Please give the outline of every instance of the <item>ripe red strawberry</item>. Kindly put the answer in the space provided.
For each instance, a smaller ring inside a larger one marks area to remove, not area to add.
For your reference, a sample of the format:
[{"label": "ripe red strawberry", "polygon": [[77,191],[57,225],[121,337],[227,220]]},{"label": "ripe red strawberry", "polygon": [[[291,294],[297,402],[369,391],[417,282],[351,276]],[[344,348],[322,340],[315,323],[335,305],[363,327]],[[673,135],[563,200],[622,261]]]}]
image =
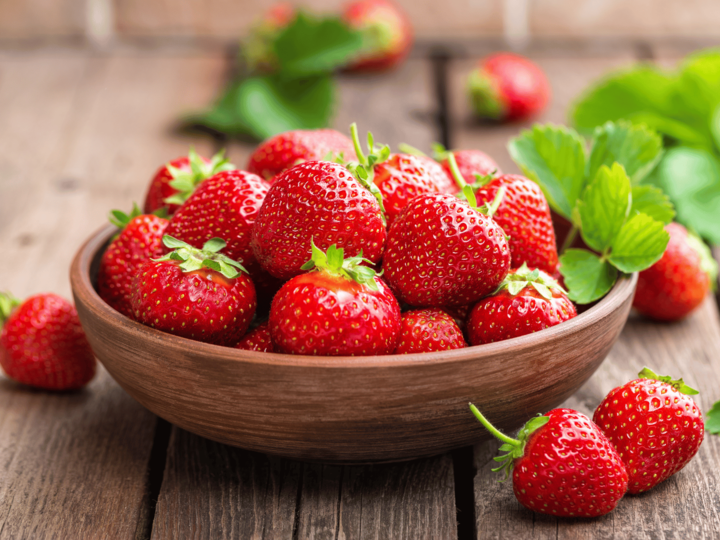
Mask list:
[{"label": "ripe red strawberry", "polygon": [[542,70],[527,58],[511,53],[501,52],[489,56],[480,61],[475,69],[469,74],[468,89],[472,108],[477,115],[483,118],[502,121],[511,121],[525,119],[535,115],[545,108],[551,96],[551,88]]},{"label": "ripe red strawberry", "polygon": [[404,60],[412,47],[413,41],[413,32],[412,27],[406,15],[393,3],[387,0],[356,0],[346,6],[343,13],[343,18],[350,27],[361,32],[364,38],[365,45],[348,69],[355,71],[375,71],[388,69],[396,66]]},{"label": "ripe red strawberry", "polygon": [[282,133],[270,138],[259,145],[250,157],[247,170],[264,178],[272,183],[275,177],[284,171],[300,163],[308,161],[315,161],[327,159],[328,154],[341,155],[347,160],[356,159],[352,142],[346,136],[339,132],[331,129],[320,129],[318,130],[299,130]]},{"label": "ripe red strawberry", "polygon": [[449,194],[425,194],[413,199],[396,219],[390,228],[383,264],[384,275],[401,302],[420,307],[436,307],[468,304],[476,301],[497,288],[508,273],[510,266],[510,252],[508,243],[502,230],[491,218],[480,211],[492,213],[492,209],[477,209],[471,188],[466,188],[469,201],[462,201]]},{"label": "ripe red strawberry", "polygon": [[616,448],[627,469],[629,492],[634,494],[646,491],[668,478],[683,468],[698,451],[704,436],[704,424],[701,411],[690,396],[699,393],[683,383],[683,379],[673,380],[668,376],[659,376],[647,367],[639,373],[639,378],[612,390],[596,409],[593,419]]},{"label": "ripe red strawberry", "polygon": [[274,352],[274,348],[272,344],[268,322],[264,322],[248,332],[234,347],[238,349],[265,352]]},{"label": "ripe red strawberry", "polygon": [[467,305],[450,306],[446,306],[442,308],[447,314],[451,316],[460,329],[464,332],[466,328],[468,316],[473,306],[472,304],[465,304]]},{"label": "ripe red strawberry", "polygon": [[404,313],[401,318],[399,342],[394,354],[420,353],[455,349],[467,347],[466,343],[461,330],[451,316],[442,309],[434,308],[427,308]]},{"label": "ripe red strawberry", "polygon": [[382,355],[392,353],[397,345],[400,323],[400,312],[399,305],[387,286],[372,269],[363,265],[362,253],[346,260],[342,249],[333,245],[324,253],[313,244],[311,260],[302,267],[306,270],[315,270],[293,278],[282,287],[273,300],[269,321],[269,328],[276,351],[287,353],[326,356],[345,356]]},{"label": "ripe red strawberry", "polygon": [[717,280],[718,268],[707,246],[696,236],[690,233],[680,224],[672,223],[664,227],[671,237],[665,252],[659,261],[649,268],[639,273],[638,282],[633,304],[638,311],[651,318],[666,321],[674,321],[685,317],[700,305]]},{"label": "ripe red strawberry", "polygon": [[244,270],[240,264],[219,252],[225,247],[225,242],[218,238],[210,239],[200,250],[165,234],[162,241],[166,247],[174,250],[160,259],[150,260],[138,268],[133,285],[132,307],[137,321],[162,331],[188,338],[221,345],[234,345],[248,328],[256,309],[256,296],[253,284],[249,277],[237,269]]},{"label": "ripe red strawberry", "polygon": [[526,264],[519,269],[511,271],[495,293],[479,301],[473,308],[468,319],[467,330],[470,343],[476,345],[495,342],[532,333],[559,324],[576,316],[578,311],[555,280],[545,273],[537,269],[530,271]]},{"label": "ripe red strawberry", "polygon": [[73,305],[63,298],[51,293],[34,295],[22,302],[0,292],[0,365],[8,377],[26,385],[51,390],[74,390],[84,386],[95,376],[96,362]]},{"label": "ripe red strawberry", "polygon": [[453,155],[459,172],[464,183],[455,183],[455,186],[451,192],[456,193],[460,191],[465,184],[471,185],[475,183],[478,176],[483,177],[502,174],[500,169],[496,162],[487,154],[479,150],[472,150],[446,151],[442,145],[434,144],[435,152],[435,157],[440,163],[449,178],[455,179],[449,159],[451,154]]},{"label": "ripe red strawberry", "polygon": [[520,431],[516,440],[501,433],[471,404],[470,408],[478,420],[496,437],[505,443],[499,449],[508,453],[494,459],[503,463],[493,471],[505,470],[507,476],[512,472],[514,497],[525,507],[533,511],[558,517],[597,517],[611,512],[626,492],[628,484],[628,475],[618,454],[601,430],[586,415],[570,409],[553,409],[544,415],[533,418]]},{"label": "ripe red strawberry", "polygon": [[169,215],[173,215],[200,183],[219,172],[236,168],[223,157],[224,151],[219,152],[210,161],[198,155],[194,150],[190,149],[188,156],[175,159],[160,168],[153,178],[149,186],[144,205],[144,212],[151,215],[164,207]]},{"label": "ripe red strawberry", "polygon": [[[416,148],[401,142],[398,146],[401,152],[415,156],[420,160],[427,174],[435,185],[438,191],[442,193],[457,193],[460,189],[454,180],[436,160]],[[441,145],[436,145],[436,147],[441,147]]]},{"label": "ripe red strawberry", "polygon": [[367,258],[374,263],[380,260],[385,246],[386,232],[380,207],[375,197],[359,183],[345,167],[335,163],[319,161],[310,161],[298,165],[282,173],[269,190],[252,230],[252,249],[258,261],[267,272],[280,279],[288,279],[302,273],[301,267],[311,256],[311,238],[322,250],[334,244],[343,249],[347,256],[355,256],[362,250]]},{"label": "ripe red strawberry", "polygon": [[141,215],[139,208],[135,205],[130,215],[117,210],[112,211],[110,221],[121,230],[108,247],[102,257],[98,272],[97,285],[98,293],[103,300],[117,311],[129,317],[133,316],[130,300],[132,293],[132,283],[137,268],[148,259],[162,255],[162,237],[168,223],[166,219],[153,215]]}]

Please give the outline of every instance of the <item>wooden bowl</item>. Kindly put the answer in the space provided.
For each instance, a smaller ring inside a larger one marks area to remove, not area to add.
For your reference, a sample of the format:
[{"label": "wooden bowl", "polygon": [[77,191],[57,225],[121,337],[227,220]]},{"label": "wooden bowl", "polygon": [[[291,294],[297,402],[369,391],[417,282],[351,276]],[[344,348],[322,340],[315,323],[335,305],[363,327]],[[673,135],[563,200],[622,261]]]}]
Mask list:
[{"label": "wooden bowl", "polygon": [[252,450],[304,460],[338,463],[390,462],[434,455],[490,438],[488,433],[474,418],[467,406],[472,401],[496,426],[509,431],[519,428],[531,416],[555,407],[576,391],[597,369],[622,330],[630,309],[637,276],[621,279],[604,299],[572,320],[541,332],[493,344],[437,353],[367,357],[309,357],[243,351],[189,340],[155,330],[124,317],[102,301],[93,287],[100,257],[115,228],[107,227],[90,238],[74,258],[70,276],[77,309],[94,352],[116,381],[144,407],[183,429],[220,442]]}]

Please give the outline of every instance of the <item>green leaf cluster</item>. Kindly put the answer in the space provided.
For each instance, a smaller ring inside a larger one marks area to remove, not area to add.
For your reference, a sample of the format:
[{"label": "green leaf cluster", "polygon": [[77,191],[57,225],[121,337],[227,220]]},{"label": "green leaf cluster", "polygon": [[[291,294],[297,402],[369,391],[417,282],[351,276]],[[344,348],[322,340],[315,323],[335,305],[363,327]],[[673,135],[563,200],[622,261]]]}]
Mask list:
[{"label": "green leaf cluster", "polygon": [[202,268],[207,268],[220,273],[228,279],[237,278],[241,272],[247,272],[240,262],[233,260],[219,252],[226,247],[226,242],[219,238],[213,238],[209,240],[199,249],[169,235],[164,235],[162,239],[163,244],[172,251],[164,256],[153,260],[158,261],[165,261],[169,260],[178,261],[180,269],[186,273],[196,271]]},{"label": "green leaf cluster", "polygon": [[334,275],[338,275],[366,286],[373,291],[378,291],[379,287],[375,278],[378,272],[362,263],[372,264],[372,262],[362,257],[362,250],[355,257],[344,258],[344,252],[343,248],[339,248],[334,244],[330,246],[325,253],[315,245],[313,239],[311,239],[311,257],[301,268],[302,270],[309,271],[315,270],[327,272]]},{"label": "green leaf cluster", "polygon": [[[720,212],[720,49],[710,49],[689,55],[676,71],[668,72],[651,65],[641,65],[611,74],[594,84],[575,104],[570,112],[571,120],[580,132],[586,134],[609,121],[624,119],[636,125],[646,125],[661,134],[667,151],[648,181],[661,188],[670,197],[677,211],[677,219],[714,244],[720,244],[720,228],[716,225]],[[634,179],[631,170],[626,166],[628,174]]]},{"label": "green leaf cluster", "polygon": [[265,73],[245,67],[240,76],[228,85],[210,109],[186,118],[187,123],[201,126],[232,136],[247,136],[261,140],[282,132],[297,129],[315,129],[327,126],[331,118],[336,97],[336,90],[332,75],[335,70],[345,66],[363,47],[363,36],[336,17],[316,17],[300,11],[292,23],[274,35],[268,45],[273,58],[274,72]]}]

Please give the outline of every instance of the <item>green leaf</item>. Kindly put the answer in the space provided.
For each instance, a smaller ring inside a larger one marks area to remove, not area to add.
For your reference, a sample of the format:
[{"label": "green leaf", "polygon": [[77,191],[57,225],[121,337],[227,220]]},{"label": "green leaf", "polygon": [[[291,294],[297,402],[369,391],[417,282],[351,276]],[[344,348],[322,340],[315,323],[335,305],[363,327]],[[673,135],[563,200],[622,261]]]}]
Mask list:
[{"label": "green leaf", "polygon": [[162,237],[162,241],[165,246],[171,249],[187,248],[192,247],[188,244],[169,235],[165,235]]},{"label": "green leaf", "polygon": [[568,291],[568,295],[570,299],[580,304],[586,304],[602,298],[612,287],[616,282],[618,273],[616,269],[606,261],[602,261],[597,255],[589,251],[580,249],[568,249],[560,258],[560,271],[564,278]]},{"label": "green leaf", "polygon": [[219,238],[212,238],[205,243],[202,248],[203,251],[207,251],[212,253],[216,253],[220,251],[226,247],[226,243],[223,239]]},{"label": "green leaf", "polygon": [[716,147],[720,148],[720,106],[716,106],[714,110],[710,119],[710,128]]},{"label": "green leaf", "polygon": [[687,242],[700,258],[700,264],[701,270],[707,274],[714,291],[716,287],[718,276],[718,264],[708,246],[692,231],[688,231]]},{"label": "green leaf", "polygon": [[631,216],[642,212],[656,220],[667,224],[671,222],[675,216],[674,207],[669,198],[664,194],[662,190],[654,186],[648,185],[641,185],[632,187],[632,207],[630,213]]},{"label": "green leaf", "polygon": [[623,226],[613,244],[609,260],[615,267],[626,273],[639,272],[651,266],[661,258],[667,246],[669,235],[665,230],[662,222],[656,220],[645,214],[635,214]]},{"label": "green leaf", "polygon": [[709,432],[713,434],[720,434],[720,401],[717,401],[712,407],[706,414],[705,419],[705,429]]},{"label": "green leaf", "polygon": [[538,183],[552,208],[567,219],[571,219],[573,209],[585,185],[585,150],[583,141],[576,132],[564,127],[547,124],[533,126],[532,130],[526,130],[509,142],[508,148],[510,155],[528,177]]},{"label": "green leaf", "polygon": [[603,252],[610,247],[624,224],[631,206],[631,182],[620,164],[614,163],[611,169],[604,165],[599,168],[593,181],[588,185],[578,206],[580,216],[582,237],[588,246],[599,252]]},{"label": "green leaf", "polygon": [[226,87],[220,96],[214,103],[209,110],[202,112],[189,115],[184,118],[184,123],[194,126],[203,126],[217,132],[235,136],[253,134],[253,130],[243,117],[239,109],[239,101],[243,85],[243,81],[235,81]]},{"label": "green leaf", "polygon": [[656,166],[662,155],[662,139],[657,133],[644,126],[632,124],[626,121],[621,121],[616,123],[608,122],[595,130],[588,163],[587,178],[593,179],[600,166],[605,165],[609,167],[616,162],[623,166],[632,183],[639,183]]}]

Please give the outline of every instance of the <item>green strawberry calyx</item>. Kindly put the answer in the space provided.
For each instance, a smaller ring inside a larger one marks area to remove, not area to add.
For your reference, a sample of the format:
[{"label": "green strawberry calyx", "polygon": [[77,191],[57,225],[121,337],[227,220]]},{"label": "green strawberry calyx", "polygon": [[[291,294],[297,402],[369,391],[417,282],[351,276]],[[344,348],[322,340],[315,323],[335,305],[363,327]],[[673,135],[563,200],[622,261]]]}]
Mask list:
[{"label": "green strawberry calyx", "polygon": [[471,402],[469,406],[472,412],[478,420],[491,434],[504,443],[499,449],[502,452],[506,452],[506,454],[500,456],[496,456],[493,460],[501,463],[499,467],[492,469],[493,472],[504,470],[506,480],[513,468],[515,459],[521,458],[524,454],[525,447],[530,437],[530,435],[546,424],[551,419],[547,416],[537,416],[528,421],[518,433],[518,438],[514,439],[504,434],[495,428],[480,412]]},{"label": "green strawberry calyx", "polygon": [[529,270],[527,263],[523,263],[523,265],[518,269],[509,273],[492,295],[494,295],[506,288],[511,296],[517,296],[526,286],[531,286],[543,297],[548,300],[553,299],[553,291],[567,295],[567,291],[561,287],[557,281],[544,272],[537,269]]},{"label": "green strawberry calyx", "polygon": [[675,380],[668,376],[660,376],[648,367],[644,367],[642,371],[637,375],[641,379],[651,379],[660,381],[670,385],[682,394],[689,395],[695,395],[699,394],[699,391],[685,384],[682,378]]},{"label": "green strawberry calyx", "polygon": [[378,291],[379,288],[375,279],[377,272],[370,267],[362,265],[363,262],[372,264],[372,262],[362,257],[362,250],[355,257],[344,258],[344,252],[343,248],[337,248],[335,244],[331,245],[325,253],[315,245],[313,239],[311,239],[311,247],[312,251],[311,258],[300,269],[307,271],[317,270],[340,276],[366,286],[373,291]]},{"label": "green strawberry calyx", "polygon": [[[467,192],[466,188],[470,187],[466,182],[459,169],[455,156],[453,152],[445,152],[443,159],[447,160],[453,179],[460,190],[458,197],[461,198],[467,198]],[[475,174],[476,181],[471,188],[474,194],[476,190],[486,185],[497,177],[497,168],[490,173],[486,175]]]},{"label": "green strawberry calyx", "polygon": [[366,156],[361,147],[356,123],[352,123],[350,127],[351,137],[358,161],[345,163],[346,167],[353,175],[367,190],[371,192],[376,199],[384,215],[385,212],[382,194],[374,182],[374,166],[387,160],[390,155],[390,148],[386,145],[376,145],[371,132],[368,132],[367,139],[367,145],[370,153]]},{"label": "green strawberry calyx", "polygon": [[238,262],[218,252],[226,247],[226,242],[219,238],[213,238],[207,241],[200,250],[169,235],[164,235],[162,239],[164,245],[173,251],[164,256],[153,260],[157,262],[170,260],[180,262],[179,267],[186,273],[206,268],[219,272],[225,277],[229,279],[237,278],[241,272],[247,273],[246,269]]},{"label": "green strawberry calyx", "polygon": [[0,292],[0,329],[2,327],[9,317],[13,310],[21,304],[21,301],[13,296],[9,293],[4,292]]},{"label": "green strawberry calyx", "polygon": [[466,200],[471,207],[486,216],[492,218],[501,204],[503,198],[506,190],[505,186],[502,186],[498,191],[493,202],[488,202],[482,205],[478,206],[474,189],[466,184],[458,198]]},{"label": "green strawberry calyx", "polygon": [[[143,213],[135,202],[133,204],[133,208],[129,214],[119,210],[111,210],[111,211],[108,217],[109,222],[120,230],[124,230],[133,219],[142,215]],[[169,218],[169,216],[166,206],[153,211],[152,215],[165,219]]]},{"label": "green strawberry calyx", "polygon": [[470,102],[473,110],[479,117],[495,120],[500,120],[504,118],[508,109],[502,99],[495,79],[479,69],[475,69],[469,75],[467,85],[467,90],[470,97]]},{"label": "green strawberry calyx", "polygon": [[178,168],[171,165],[165,165],[173,180],[168,184],[179,192],[163,200],[165,203],[170,204],[182,205],[192,194],[200,183],[220,172],[232,170],[237,168],[224,157],[225,150],[222,150],[215,154],[208,163],[191,148],[188,154],[189,164],[189,168]]}]

